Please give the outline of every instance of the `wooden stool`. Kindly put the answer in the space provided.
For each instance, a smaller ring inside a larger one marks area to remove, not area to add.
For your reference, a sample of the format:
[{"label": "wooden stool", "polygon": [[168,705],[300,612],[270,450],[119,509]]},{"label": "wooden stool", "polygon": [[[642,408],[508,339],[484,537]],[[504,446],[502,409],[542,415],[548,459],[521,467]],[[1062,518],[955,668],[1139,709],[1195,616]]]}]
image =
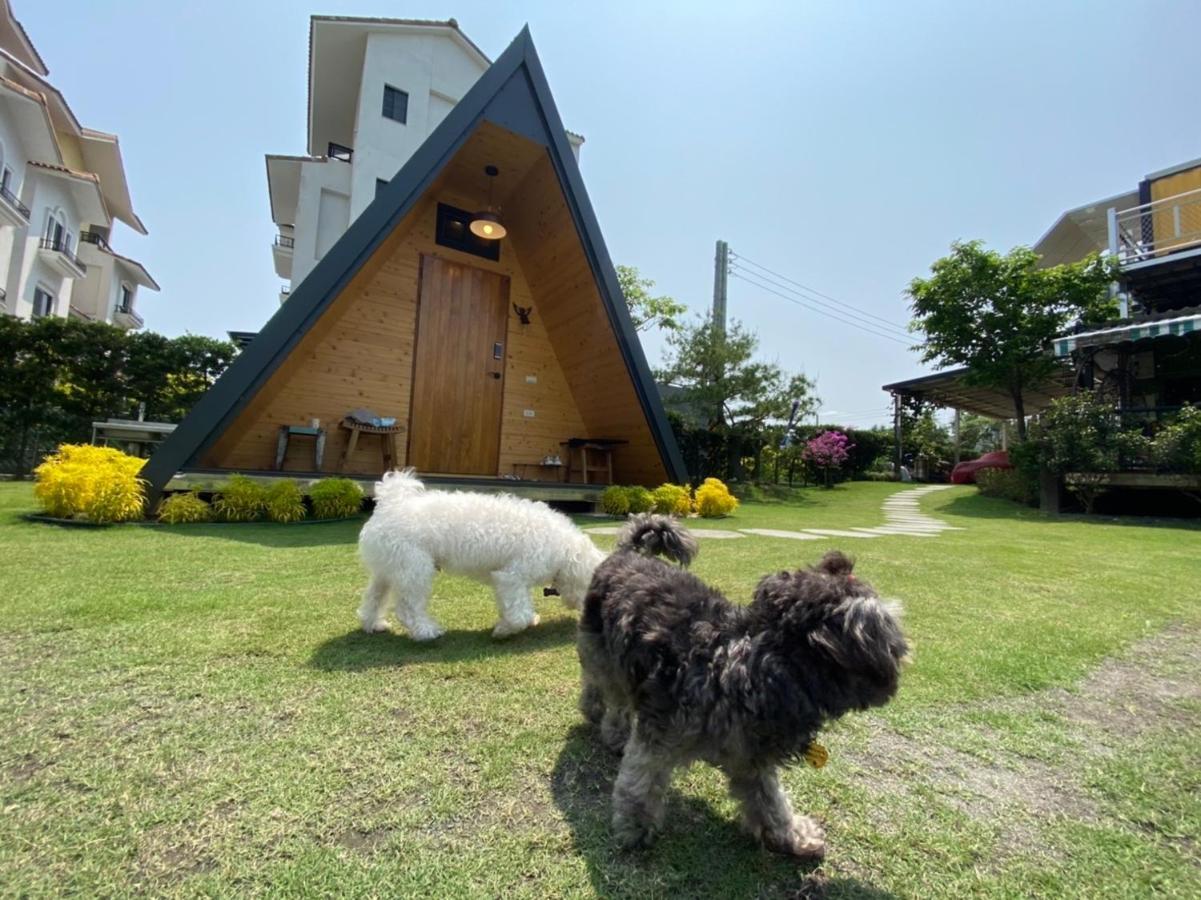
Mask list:
[{"label": "wooden stool", "polygon": [[326,434],[323,428],[317,427],[281,425],[279,428],[274,468],[276,470],[282,470],[290,439],[294,436],[315,438],[315,446],[314,451],[315,467],[314,471],[320,472],[322,468]]},{"label": "wooden stool", "polygon": [[344,472],[348,459],[355,449],[360,434],[377,435],[381,437],[381,450],[384,466],[384,472],[390,471],[398,458],[396,443],[396,435],[405,431],[405,425],[389,426],[376,426],[368,425],[351,418],[345,418],[339,425],[350,432],[348,442],[341,455],[338,472]]}]

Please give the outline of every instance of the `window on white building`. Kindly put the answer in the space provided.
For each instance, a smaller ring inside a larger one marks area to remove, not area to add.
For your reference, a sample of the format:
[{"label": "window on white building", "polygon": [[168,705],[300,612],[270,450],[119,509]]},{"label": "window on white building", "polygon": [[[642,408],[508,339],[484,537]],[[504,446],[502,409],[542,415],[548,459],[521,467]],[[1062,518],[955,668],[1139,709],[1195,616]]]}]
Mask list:
[{"label": "window on white building", "polygon": [[52,315],[55,303],[55,297],[48,291],[40,287],[35,287],[33,301],[32,318],[40,318]]},{"label": "window on white building", "polygon": [[72,237],[66,226],[64,217],[59,213],[52,211],[48,211],[47,223],[44,237],[46,245],[57,250],[71,251]]},{"label": "window on white building", "polygon": [[120,286],[118,306],[118,310],[122,312],[128,313],[132,311],[134,290],[130,285],[123,283]]},{"label": "window on white building", "polygon": [[383,97],[382,116],[403,124],[407,122],[407,116],[408,94],[385,83]]}]

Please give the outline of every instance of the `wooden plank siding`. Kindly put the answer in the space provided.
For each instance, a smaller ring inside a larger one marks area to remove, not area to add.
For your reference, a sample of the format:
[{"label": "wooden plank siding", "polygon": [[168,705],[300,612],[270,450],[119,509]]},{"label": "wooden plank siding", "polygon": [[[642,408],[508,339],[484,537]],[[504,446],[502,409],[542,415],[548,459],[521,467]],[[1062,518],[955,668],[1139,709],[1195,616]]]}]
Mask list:
[{"label": "wooden plank siding", "polygon": [[543,158],[533,166],[521,185],[512,195],[504,213],[531,292],[540,301],[534,312],[543,320],[560,368],[584,420],[587,436],[625,439],[630,443],[616,449],[614,460],[616,482],[656,485],[667,479],[666,470],[600,298],[593,275],[549,159]]},{"label": "wooden plank siding", "polygon": [[[498,474],[512,473],[514,464],[534,462],[549,454],[559,453],[559,441],[587,432],[550,342],[540,312],[540,303],[533,298],[511,245],[504,245],[497,263],[437,245],[433,239],[437,201],[471,209],[476,199],[444,187],[417,207],[377,255],[382,259],[348,286],[200,462],[206,468],[261,470],[270,467],[279,425],[305,423],[318,417],[328,430],[324,470],[335,471],[348,434],[336,426],[344,414],[361,405],[408,423],[421,253],[428,253],[510,278],[510,306]],[[349,474],[378,475],[382,466],[377,440],[365,435],[347,465]],[[290,447],[284,469],[311,471],[312,442],[296,440]],[[521,325],[511,306],[534,307],[530,325]],[[407,462],[407,438],[398,442],[403,464]]]},{"label": "wooden plank siding", "polygon": [[[347,412],[362,406],[409,424],[421,258],[424,253],[509,278],[505,371],[497,475],[511,474],[515,464],[536,462],[548,454],[561,454],[560,443],[570,437],[613,438],[628,441],[614,452],[615,480],[654,486],[667,479],[667,471],[641,404],[549,157],[544,147],[490,123],[483,123],[412,210],[291,351],[289,355],[197,463],[202,469],[263,470],[272,465],[279,426],[320,419],[328,431],[324,471],[335,472],[348,436],[337,424]],[[482,166],[495,160],[502,170],[494,185],[508,232],[497,263],[435,244],[436,203],[477,209],[488,194]],[[348,474],[377,476],[383,466],[377,440],[364,435],[347,465]],[[284,468],[300,472],[313,470],[311,441],[293,441]],[[532,307],[530,324],[522,326],[512,306]],[[402,465],[408,461],[408,434],[398,441]]]}]

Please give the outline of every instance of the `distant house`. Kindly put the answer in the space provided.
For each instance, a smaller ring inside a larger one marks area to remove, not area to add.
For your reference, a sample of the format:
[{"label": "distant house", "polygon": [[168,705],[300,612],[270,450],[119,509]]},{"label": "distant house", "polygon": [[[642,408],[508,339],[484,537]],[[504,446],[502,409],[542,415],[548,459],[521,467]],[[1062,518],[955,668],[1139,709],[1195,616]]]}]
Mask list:
[{"label": "distant house", "polygon": [[[340,470],[370,485],[388,465],[415,467],[427,480],[477,489],[513,490],[549,499],[594,500],[604,482],[653,485],[687,477],[565,132],[528,31],[523,31],[498,60],[488,67],[319,260],[142,470],[154,493],[211,482],[237,471],[263,477],[314,477]],[[375,434],[352,441],[345,417],[365,407],[398,429],[394,456],[385,460]],[[572,462],[581,443],[600,445],[594,455],[605,460],[603,473],[553,465],[555,455]]]},{"label": "distant house", "polygon": [[1201,159],[1147,175],[1132,191],[1066,212],[1035,246],[1046,266],[1075,261],[1092,252],[1107,252],[1117,257],[1121,266],[1121,318],[1104,326],[1076,330],[1054,340],[1053,355],[1071,363],[1083,382],[1109,396],[1126,415],[1155,419],[1174,413],[1184,403],[1201,403]]},{"label": "distant house", "polygon": [[[1069,210],[1034,245],[1045,267],[1075,262],[1094,252],[1110,253],[1120,261],[1121,280],[1117,287],[1122,309],[1120,318],[1103,326],[1077,330],[1059,336],[1047,350],[1064,364],[1058,375],[1040,389],[1024,397],[1027,414],[1034,415],[1076,386],[1091,387],[1110,397],[1124,415],[1153,421],[1172,414],[1184,403],[1201,402],[1201,159],[1147,175],[1132,190]],[[1006,391],[965,384],[963,370],[950,370],[883,386],[898,397],[914,398],[1002,419],[1014,417],[1012,401]]]},{"label": "distant house", "polygon": [[[491,61],[459,28],[454,18],[442,21],[331,16],[314,16],[310,18],[308,84],[307,146],[305,155],[266,155],[270,212],[278,230],[271,246],[275,271],[283,280],[279,302],[284,302],[345,231],[357,219],[486,70]],[[583,137],[567,132],[569,144],[577,156]]]},{"label": "distant house", "polygon": [[60,91],[49,80],[49,70],[19,22],[15,18],[8,0],[0,0],[0,312],[26,319],[54,316],[106,322],[131,330],[144,325],[136,303],[139,289],[159,290],[159,285],[140,262],[115,251],[110,244],[114,221],[120,221],[141,235],[148,232],[133,209],[117,136],[82,126]]}]

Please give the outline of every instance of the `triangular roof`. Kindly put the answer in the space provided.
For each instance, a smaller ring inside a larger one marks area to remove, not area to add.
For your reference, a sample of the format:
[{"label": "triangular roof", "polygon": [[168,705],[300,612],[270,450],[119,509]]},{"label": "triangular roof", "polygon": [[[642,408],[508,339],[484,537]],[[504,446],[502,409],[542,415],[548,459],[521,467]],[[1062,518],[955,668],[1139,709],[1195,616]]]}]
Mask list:
[{"label": "triangular roof", "polygon": [[149,460],[142,472],[155,496],[177,471],[195,461],[217,439],[402,220],[417,205],[444,167],[484,119],[545,145],[641,408],[669,476],[677,481],[686,481],[687,473],[640,344],[576,162],[527,26],[479,79],[389,183],[324,256],[269,321]]}]

